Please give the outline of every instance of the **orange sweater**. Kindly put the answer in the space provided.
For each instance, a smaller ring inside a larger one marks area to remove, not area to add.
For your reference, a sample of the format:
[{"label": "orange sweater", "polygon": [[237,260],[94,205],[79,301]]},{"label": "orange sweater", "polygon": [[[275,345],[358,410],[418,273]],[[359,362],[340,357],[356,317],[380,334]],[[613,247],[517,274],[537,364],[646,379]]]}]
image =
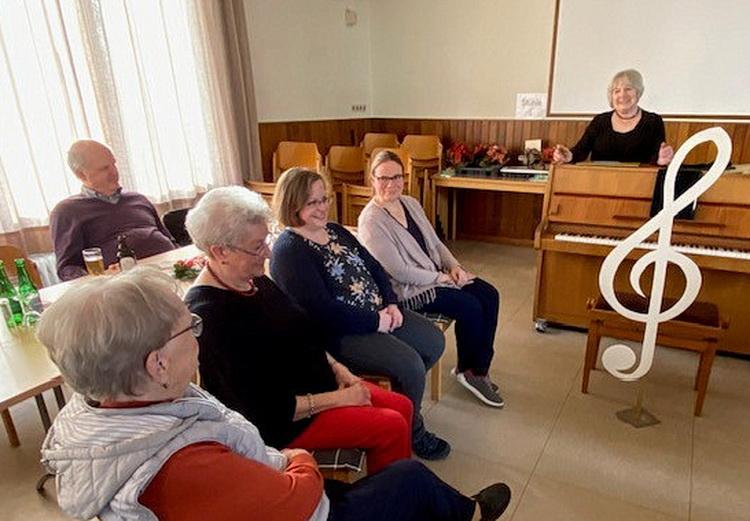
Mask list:
[{"label": "orange sweater", "polygon": [[251,460],[232,452],[225,446],[215,442],[202,442],[184,447],[170,457],[139,498],[141,504],[153,511],[160,521],[202,521],[208,519],[227,520],[304,521],[312,515],[320,500],[323,492],[323,479],[313,458],[309,455],[303,454],[293,457],[284,471],[279,472],[259,462]]}]

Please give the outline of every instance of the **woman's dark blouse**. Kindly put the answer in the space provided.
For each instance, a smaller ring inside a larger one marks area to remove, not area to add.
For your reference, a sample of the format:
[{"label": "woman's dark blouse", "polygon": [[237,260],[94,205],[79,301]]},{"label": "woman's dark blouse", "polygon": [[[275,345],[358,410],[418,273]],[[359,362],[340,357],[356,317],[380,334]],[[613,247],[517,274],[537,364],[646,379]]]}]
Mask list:
[{"label": "woman's dark blouse", "polygon": [[347,229],[335,223],[327,223],[327,230],[333,239],[327,246],[320,246],[290,230],[283,231],[274,244],[270,267],[272,279],[320,324],[324,325],[332,335],[339,337],[349,334],[364,334],[376,332],[379,324],[378,311],[388,305],[397,303],[397,298],[390,284],[389,276],[378,262],[357,240]]},{"label": "woman's dark blouse", "polygon": [[407,223],[406,229],[412,236],[426,255],[429,257],[429,253],[426,244],[423,233],[419,228],[416,222],[407,208],[401,200],[400,203],[403,209]]},{"label": "woman's dark blouse", "polygon": [[297,396],[337,390],[336,380],[325,355],[327,339],[306,313],[297,306],[267,277],[256,278],[257,293],[249,298],[230,291],[208,286],[197,286],[190,289],[185,300],[191,311],[202,317],[204,326],[202,334],[198,339],[200,347],[199,356],[202,386],[228,407],[239,412],[257,427],[266,445],[283,448],[308,426],[309,420],[293,421]]},{"label": "woman's dark blouse", "polygon": [[657,162],[660,146],[665,140],[665,130],[663,120],[659,115],[642,110],[641,119],[634,129],[625,133],[616,132],[612,127],[611,119],[613,111],[597,115],[589,124],[580,140],[571,150],[573,157],[572,162],[578,162],[586,160],[591,153],[591,161],[608,161],[631,162],[653,164]]}]

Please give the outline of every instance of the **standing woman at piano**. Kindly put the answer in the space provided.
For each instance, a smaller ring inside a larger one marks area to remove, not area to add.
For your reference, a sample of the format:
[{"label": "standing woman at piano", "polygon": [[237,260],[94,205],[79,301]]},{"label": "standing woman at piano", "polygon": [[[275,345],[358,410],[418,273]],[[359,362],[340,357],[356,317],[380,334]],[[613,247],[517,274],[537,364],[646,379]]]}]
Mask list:
[{"label": "standing woman at piano", "polygon": [[401,306],[422,313],[445,315],[457,321],[455,326],[458,360],[455,375],[460,383],[484,404],[499,408],[504,407],[504,401],[488,375],[494,352],[494,343],[499,311],[499,293],[492,285],[465,270],[438,237],[418,200],[404,194],[404,169],[400,157],[391,151],[382,151],[373,158],[371,172],[374,196],[361,213],[358,222],[358,237],[389,274]]},{"label": "standing woman at piano", "polygon": [[613,110],[595,116],[586,129],[584,134],[576,145],[571,149],[558,144],[553,153],[553,161],[558,164],[585,161],[590,155],[592,161],[613,161],[663,165],[669,164],[674,154],[673,148],[665,143],[665,132],[663,120],[658,114],[643,110],[638,103],[644,91],[643,77],[636,69],[626,69],[615,74],[608,87],[608,101]]}]

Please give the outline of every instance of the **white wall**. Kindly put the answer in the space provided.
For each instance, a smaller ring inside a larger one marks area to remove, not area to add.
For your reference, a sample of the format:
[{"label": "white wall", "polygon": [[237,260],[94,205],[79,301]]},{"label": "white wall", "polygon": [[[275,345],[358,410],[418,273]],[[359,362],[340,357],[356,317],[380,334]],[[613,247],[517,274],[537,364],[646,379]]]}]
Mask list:
[{"label": "white wall", "polygon": [[444,118],[491,118],[514,117],[516,93],[547,91],[554,12],[554,0],[469,0],[462,2],[451,0],[373,0],[371,8],[373,115],[387,117]]},{"label": "white wall", "polygon": [[[750,51],[750,3],[746,0],[714,0],[710,2],[687,2],[683,0],[629,0],[627,8],[618,13],[617,23],[612,23],[612,6],[600,0],[561,0],[556,52],[552,107],[554,113],[562,114],[599,112],[607,110],[606,87],[615,71],[635,67],[643,74],[646,87],[641,106],[664,115],[701,115],[750,116],[750,67],[747,62]],[[592,31],[588,28],[607,26],[606,32]]]},{"label": "white wall", "polygon": [[[259,120],[263,122],[345,118],[366,116],[432,118],[514,118],[516,93],[547,91],[555,0],[348,0],[245,0]],[[344,10],[348,5],[358,12],[358,24],[352,28],[344,25]],[[350,105],[364,103],[369,107],[365,113],[353,113]]]},{"label": "white wall", "polygon": [[[350,118],[369,116],[371,102],[369,15],[369,0],[245,0],[258,116],[260,122]],[[345,26],[344,13],[347,6],[355,10],[358,16],[357,26]],[[351,105],[367,104],[367,112],[352,112]]]}]

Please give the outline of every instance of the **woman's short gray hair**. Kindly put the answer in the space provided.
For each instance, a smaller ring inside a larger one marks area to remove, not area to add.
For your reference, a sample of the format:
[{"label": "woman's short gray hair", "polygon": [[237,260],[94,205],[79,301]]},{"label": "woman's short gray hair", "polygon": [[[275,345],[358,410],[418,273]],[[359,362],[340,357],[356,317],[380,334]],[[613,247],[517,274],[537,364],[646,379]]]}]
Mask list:
[{"label": "woman's short gray hair", "polygon": [[37,328],[37,336],[46,347],[51,358],[59,368],[66,382],[76,391],[90,398],[99,400],[115,398],[122,395],[137,396],[149,377],[145,367],[145,360],[150,353],[166,344],[180,315],[186,312],[185,306],[176,294],[176,283],[170,276],[149,267],[138,267],[128,272],[112,276],[101,276],[71,288],[44,312]]},{"label": "woman's short gray hair", "polygon": [[613,76],[607,89],[608,101],[610,107],[613,107],[612,98],[612,94],[616,84],[622,80],[626,80],[636,90],[638,99],[640,99],[645,89],[644,85],[643,78],[640,72],[634,69],[627,69],[618,72]]},{"label": "woman's short gray hair", "polygon": [[204,195],[192,210],[186,216],[185,226],[195,245],[207,254],[211,245],[232,246],[239,244],[247,237],[248,231],[247,226],[253,224],[262,224],[267,223],[271,215],[269,207],[261,195],[246,188],[234,186],[213,189]]}]

